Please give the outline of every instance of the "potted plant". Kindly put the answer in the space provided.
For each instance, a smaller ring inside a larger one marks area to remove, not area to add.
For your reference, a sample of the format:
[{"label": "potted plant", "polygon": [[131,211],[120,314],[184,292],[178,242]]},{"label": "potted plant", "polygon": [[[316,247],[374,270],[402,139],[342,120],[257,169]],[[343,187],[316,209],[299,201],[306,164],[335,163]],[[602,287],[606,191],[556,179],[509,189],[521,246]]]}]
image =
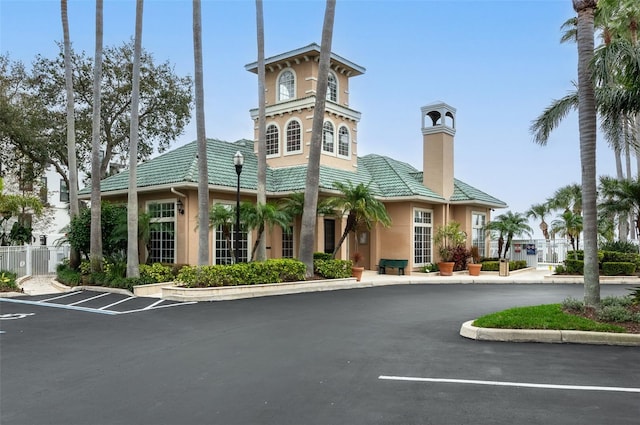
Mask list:
[{"label": "potted plant", "polygon": [[438,265],[441,276],[451,276],[457,263],[464,261],[461,270],[463,270],[466,264],[468,256],[470,256],[469,251],[464,246],[466,235],[460,228],[460,223],[452,221],[447,224],[439,226],[436,231],[434,237],[434,242],[438,247],[438,251],[440,258]]},{"label": "potted plant", "polygon": [[359,266],[359,262],[363,259],[363,257],[361,253],[356,251],[352,256],[353,265],[352,266],[352,277],[356,277],[356,281],[360,282],[364,268],[365,267]]},{"label": "potted plant", "polygon": [[471,246],[471,261],[467,265],[468,271],[470,276],[479,276],[482,267],[482,263],[480,261],[479,251],[477,246]]}]

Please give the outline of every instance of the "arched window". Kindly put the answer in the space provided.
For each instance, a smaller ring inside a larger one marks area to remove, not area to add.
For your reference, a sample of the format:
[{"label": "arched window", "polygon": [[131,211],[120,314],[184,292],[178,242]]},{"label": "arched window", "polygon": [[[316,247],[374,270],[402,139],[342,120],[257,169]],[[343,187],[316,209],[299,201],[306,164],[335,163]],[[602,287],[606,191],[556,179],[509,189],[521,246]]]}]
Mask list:
[{"label": "arched window", "polygon": [[293,72],[289,70],[283,72],[280,76],[278,80],[278,100],[283,101],[290,100],[295,98],[295,78]]},{"label": "arched window", "polygon": [[334,153],[334,128],[332,122],[326,121],[323,126],[323,135],[322,150],[325,152]]},{"label": "arched window", "polygon": [[339,128],[338,141],[338,155],[347,157],[349,154],[349,132],[346,126],[342,126]]},{"label": "arched window", "polygon": [[334,74],[330,72],[329,73],[328,78],[327,95],[326,99],[335,102],[337,102],[337,80]]},{"label": "arched window", "polygon": [[266,135],[266,155],[278,155],[279,151],[279,138],[278,129],[274,124],[267,126]]},{"label": "arched window", "polygon": [[301,127],[299,121],[293,120],[287,125],[286,134],[286,152],[296,152],[301,151]]}]

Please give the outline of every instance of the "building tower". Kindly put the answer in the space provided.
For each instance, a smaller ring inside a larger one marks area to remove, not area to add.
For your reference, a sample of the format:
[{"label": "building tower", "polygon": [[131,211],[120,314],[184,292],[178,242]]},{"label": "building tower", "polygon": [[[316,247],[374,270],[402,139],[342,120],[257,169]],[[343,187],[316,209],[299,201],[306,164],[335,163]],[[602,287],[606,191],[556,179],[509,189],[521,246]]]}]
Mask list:
[{"label": "building tower", "polygon": [[421,107],[422,119],[423,149],[423,184],[430,189],[448,199],[452,196],[454,189],[454,150],[455,118],[456,109],[443,102],[438,102]]},{"label": "building tower", "polygon": [[[320,46],[314,43],[304,47],[265,59],[266,149],[268,166],[275,168],[280,167],[306,165],[308,161],[319,66]],[[324,121],[322,151],[320,164],[355,172],[357,165],[357,125],[361,117],[361,113],[349,107],[349,78],[364,74],[366,69],[333,53],[330,57],[330,68]],[[258,108],[249,111],[254,122],[254,140],[258,140]],[[257,61],[244,67],[248,71],[257,74]],[[257,152],[257,144],[253,150]]]}]

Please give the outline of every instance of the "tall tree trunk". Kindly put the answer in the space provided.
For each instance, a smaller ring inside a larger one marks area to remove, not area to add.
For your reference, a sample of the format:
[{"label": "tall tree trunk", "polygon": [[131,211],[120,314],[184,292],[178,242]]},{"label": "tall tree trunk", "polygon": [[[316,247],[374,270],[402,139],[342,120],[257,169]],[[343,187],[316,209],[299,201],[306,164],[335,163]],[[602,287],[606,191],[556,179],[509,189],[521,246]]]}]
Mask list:
[{"label": "tall tree trunk", "polygon": [[103,256],[102,250],[101,217],[100,164],[100,127],[101,95],[102,61],[103,33],[103,0],[96,0],[96,32],[93,89],[93,106],[92,129],[92,156],[91,179],[91,221],[90,244],[90,251],[91,271],[97,272],[102,270]]},{"label": "tall tree trunk", "polygon": [[578,17],[577,33],[578,55],[579,130],[580,136],[580,151],[582,178],[583,223],[584,245],[584,303],[588,306],[598,306],[600,302],[600,289],[597,250],[597,222],[596,199],[596,135],[597,119],[595,103],[594,85],[590,65],[594,52],[594,15],[598,0],[573,0],[573,5]]},{"label": "tall tree trunk", "polygon": [[128,219],[127,264],[127,277],[136,278],[140,276],[139,267],[139,261],[138,212],[137,175],[138,145],[139,113],[140,74],[141,60],[141,49],[143,14],[143,0],[136,0],[136,11],[134,45],[134,52],[132,77],[131,114],[130,133],[129,162],[128,203],[127,205]]},{"label": "tall tree trunk", "polygon": [[312,124],[312,133],[306,179],[306,186],[300,238],[300,259],[306,266],[306,277],[313,277],[313,252],[315,245],[315,230],[317,219],[317,211],[319,181],[320,160],[327,88],[333,28],[336,0],[327,0],[323,25],[317,85],[313,119]]},{"label": "tall tree trunk", "polygon": [[201,0],[193,0],[193,32],[194,54],[195,78],[196,121],[198,154],[198,261],[198,265],[205,265],[209,263],[209,219],[208,215],[209,205],[209,186],[207,156],[207,145],[205,125],[203,77],[202,44]]},{"label": "tall tree trunk", "polygon": [[[61,0],[61,13],[63,32],[64,55],[65,71],[66,105],[67,143],[67,151],[69,174],[68,179],[69,201],[69,207],[70,219],[72,220],[79,215],[78,184],[78,177],[75,132],[74,97],[72,74],[70,37],[69,32],[67,0]],[[81,260],[79,251],[71,247],[70,254],[70,266],[76,269],[80,264]]]},{"label": "tall tree trunk", "polygon": [[[264,37],[263,1],[262,0],[256,0],[256,12],[258,68],[258,150],[257,189],[257,205],[266,205],[266,137],[265,72]],[[264,261],[266,258],[266,242],[265,238],[261,237],[257,240],[258,244],[254,259],[258,261]]]}]

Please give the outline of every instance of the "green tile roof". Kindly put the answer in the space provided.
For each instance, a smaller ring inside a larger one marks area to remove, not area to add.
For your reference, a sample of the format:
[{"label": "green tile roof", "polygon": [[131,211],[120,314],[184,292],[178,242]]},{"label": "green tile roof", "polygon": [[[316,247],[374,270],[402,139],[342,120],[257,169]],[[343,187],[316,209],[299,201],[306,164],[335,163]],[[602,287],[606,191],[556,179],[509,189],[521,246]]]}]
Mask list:
[{"label": "green tile roof", "polygon": [[[374,194],[381,198],[419,198],[436,202],[447,202],[444,198],[422,184],[422,172],[408,164],[385,156],[370,154],[359,158],[355,172],[323,166],[320,167],[320,189],[331,190],[335,181],[369,184]],[[244,156],[244,164],[240,182],[241,188],[257,190],[257,157],[253,151],[253,141],[243,139],[232,143],[214,139],[207,139],[208,177],[209,185],[235,187],[237,183],[237,177],[233,163],[233,156],[238,149]],[[197,143],[194,141],[138,165],[137,170],[138,188],[173,185],[179,186],[185,183],[196,183],[198,179],[197,158]],[[303,191],[306,183],[306,166],[293,166],[286,168],[267,168],[267,192],[273,194]],[[507,207],[504,202],[454,178],[454,193],[450,202],[479,202],[498,207]],[[128,169],[120,173],[102,180],[101,187],[103,192],[126,191],[128,187]],[[90,194],[90,188],[84,188],[80,194]]]}]

